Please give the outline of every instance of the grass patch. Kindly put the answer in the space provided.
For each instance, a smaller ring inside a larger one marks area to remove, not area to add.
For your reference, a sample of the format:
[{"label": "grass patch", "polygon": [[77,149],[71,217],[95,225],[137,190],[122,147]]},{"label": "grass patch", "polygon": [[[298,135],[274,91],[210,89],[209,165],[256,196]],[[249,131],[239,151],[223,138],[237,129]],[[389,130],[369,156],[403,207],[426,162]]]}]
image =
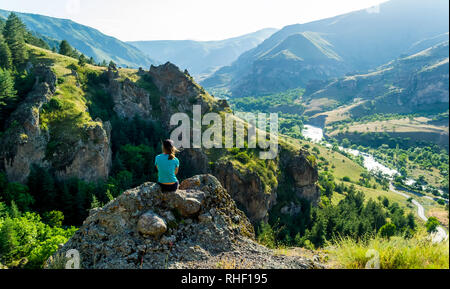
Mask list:
[{"label": "grass patch", "polygon": [[343,238],[327,248],[332,258],[338,268],[355,269],[364,269],[367,263],[372,257],[367,255],[369,250],[376,250],[379,255],[379,263],[381,269],[449,269],[449,244],[448,240],[434,245],[431,241],[428,234],[424,230],[420,230],[413,238],[393,237],[388,240],[380,237],[377,237],[366,240],[356,241],[350,238]]}]

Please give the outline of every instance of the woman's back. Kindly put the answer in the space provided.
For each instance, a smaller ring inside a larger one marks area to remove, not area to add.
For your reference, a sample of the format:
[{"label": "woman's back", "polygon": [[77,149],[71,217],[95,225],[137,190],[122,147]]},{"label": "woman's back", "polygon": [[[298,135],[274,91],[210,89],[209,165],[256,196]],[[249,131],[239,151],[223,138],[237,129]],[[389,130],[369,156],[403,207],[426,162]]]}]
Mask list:
[{"label": "woman's back", "polygon": [[170,184],[178,182],[178,180],[176,176],[176,170],[179,166],[179,161],[175,156],[173,159],[169,159],[169,155],[167,154],[161,154],[156,157],[155,162],[156,167],[157,165],[158,173],[158,182],[162,184]]}]

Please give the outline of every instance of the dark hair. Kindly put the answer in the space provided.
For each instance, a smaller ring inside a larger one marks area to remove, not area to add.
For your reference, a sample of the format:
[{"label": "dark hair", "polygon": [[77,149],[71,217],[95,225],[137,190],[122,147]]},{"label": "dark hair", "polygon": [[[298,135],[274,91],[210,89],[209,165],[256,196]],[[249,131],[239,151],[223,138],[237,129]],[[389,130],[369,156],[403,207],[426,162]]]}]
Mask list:
[{"label": "dark hair", "polygon": [[167,139],[163,141],[163,152],[169,155],[169,158],[167,159],[171,160],[175,158],[175,153],[178,152],[178,151],[174,145],[173,141],[169,139]]}]

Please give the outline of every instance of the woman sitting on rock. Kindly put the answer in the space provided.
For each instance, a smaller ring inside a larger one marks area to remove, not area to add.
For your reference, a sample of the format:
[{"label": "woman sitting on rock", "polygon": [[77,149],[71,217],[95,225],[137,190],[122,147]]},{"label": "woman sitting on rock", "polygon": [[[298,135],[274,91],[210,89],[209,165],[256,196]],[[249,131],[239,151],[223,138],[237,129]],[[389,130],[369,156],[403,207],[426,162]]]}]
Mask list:
[{"label": "woman sitting on rock", "polygon": [[158,155],[155,160],[155,165],[158,172],[158,183],[161,187],[161,190],[164,192],[177,191],[179,184],[178,180],[176,176],[178,174],[179,166],[179,160],[174,156],[178,151],[174,145],[172,140],[168,139],[163,141],[162,148],[163,154]]}]

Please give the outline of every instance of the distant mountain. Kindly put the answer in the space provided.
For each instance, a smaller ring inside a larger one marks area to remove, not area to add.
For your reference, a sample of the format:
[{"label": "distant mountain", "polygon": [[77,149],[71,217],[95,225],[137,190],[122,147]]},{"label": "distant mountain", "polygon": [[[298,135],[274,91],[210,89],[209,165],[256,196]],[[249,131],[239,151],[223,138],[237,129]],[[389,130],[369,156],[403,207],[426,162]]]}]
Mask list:
[{"label": "distant mountain", "polygon": [[156,41],[144,41],[128,42],[157,60],[164,63],[168,61],[175,63],[184,69],[188,69],[191,74],[198,76],[211,73],[223,66],[229,65],[239,57],[244,52],[254,48],[271,35],[278,29],[268,28],[256,32],[237,37],[219,41],[168,40]]},{"label": "distant mountain", "polygon": [[[93,57],[98,62],[104,60],[108,61],[112,60],[120,66],[139,67],[148,67],[152,64],[157,63],[148,56],[135,47],[119,40],[101,33],[97,30],[74,22],[70,20],[50,17],[35,14],[21,13],[16,13],[27,26],[29,30],[34,32],[46,41],[51,43],[55,41],[67,40],[71,45],[84,54],[89,57]],[[7,18],[11,11],[0,10],[0,18]]]},{"label": "distant mountain", "polygon": [[203,81],[201,85],[211,88],[228,88],[232,97],[266,94],[303,86],[311,80],[323,80],[344,75],[348,73],[363,72],[373,69],[402,55],[418,51],[433,44],[439,43],[448,31],[449,11],[449,2],[445,0],[426,1],[422,0],[394,0],[381,4],[378,9],[362,10],[310,23],[287,26],[274,34],[255,48],[243,54],[230,66],[222,68],[209,78]]},{"label": "distant mountain", "polygon": [[[366,74],[350,75],[343,78],[325,83],[316,83],[308,87],[304,99],[333,100],[343,104],[353,104],[348,111],[350,117],[355,118],[378,113],[441,113],[449,110],[449,40],[410,56],[403,57],[380,67],[375,71]],[[324,119],[325,113],[314,115],[311,120],[317,122]]]}]

